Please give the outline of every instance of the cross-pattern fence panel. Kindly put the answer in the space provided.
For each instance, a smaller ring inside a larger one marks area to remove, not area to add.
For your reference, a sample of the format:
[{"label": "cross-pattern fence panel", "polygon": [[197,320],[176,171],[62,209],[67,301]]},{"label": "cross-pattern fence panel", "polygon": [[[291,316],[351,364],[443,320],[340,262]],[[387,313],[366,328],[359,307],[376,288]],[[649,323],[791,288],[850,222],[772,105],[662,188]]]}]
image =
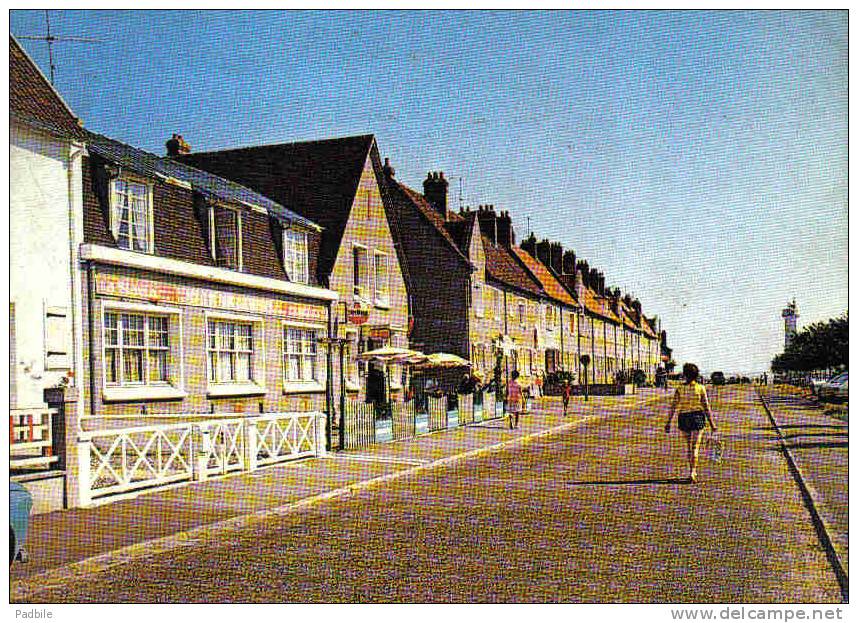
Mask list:
[{"label": "cross-pattern fence panel", "polygon": [[319,451],[316,446],[318,418],[317,414],[311,413],[284,413],[282,414],[268,414],[254,418],[250,421],[250,425],[255,427],[256,463],[262,465],[314,455]]},{"label": "cross-pattern fence panel", "polygon": [[219,418],[176,424],[155,425],[85,432],[80,434],[78,444],[80,492],[82,505],[133,494],[139,490],[156,488],[233,472],[252,470],[258,466],[308,456],[325,455],[325,428],[324,415],[317,412],[267,414],[243,418]]},{"label": "cross-pattern fence panel", "polygon": [[231,419],[205,422],[198,425],[200,437],[200,447],[203,457],[202,465],[204,465],[208,475],[213,474],[224,474],[228,472],[243,470],[245,466],[245,428],[243,419]]},{"label": "cross-pattern fence panel", "polygon": [[95,431],[81,434],[79,447],[81,485],[84,501],[144,488],[191,480],[194,476],[194,456],[195,444],[192,423],[185,424],[127,428],[114,431]]}]

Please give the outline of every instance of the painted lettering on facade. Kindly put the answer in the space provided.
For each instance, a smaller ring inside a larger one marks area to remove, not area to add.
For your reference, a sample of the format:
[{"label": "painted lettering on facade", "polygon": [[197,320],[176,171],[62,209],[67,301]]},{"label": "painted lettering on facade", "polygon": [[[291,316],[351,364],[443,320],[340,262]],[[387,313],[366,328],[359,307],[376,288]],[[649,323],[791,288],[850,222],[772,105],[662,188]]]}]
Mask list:
[{"label": "painted lettering on facade", "polygon": [[240,293],[211,290],[176,284],[170,284],[135,276],[106,273],[97,273],[95,277],[95,290],[98,295],[136,299],[145,301],[231,311],[281,316],[298,321],[319,324],[326,324],[326,307],[249,295]]}]

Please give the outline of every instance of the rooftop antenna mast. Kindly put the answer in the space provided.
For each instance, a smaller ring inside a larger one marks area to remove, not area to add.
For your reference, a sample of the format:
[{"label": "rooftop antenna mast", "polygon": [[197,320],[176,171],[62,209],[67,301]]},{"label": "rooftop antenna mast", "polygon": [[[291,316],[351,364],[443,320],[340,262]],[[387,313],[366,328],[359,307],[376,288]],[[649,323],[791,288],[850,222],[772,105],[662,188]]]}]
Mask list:
[{"label": "rooftop antenna mast", "polygon": [[44,41],[47,43],[49,59],[50,73],[50,81],[52,85],[55,83],[55,74],[56,68],[53,55],[53,42],[60,42],[87,43],[102,43],[103,41],[98,39],[79,37],[59,37],[55,36],[51,33],[51,29],[49,11],[44,9],[46,25],[46,34],[43,36],[32,36],[22,35],[17,38],[23,39]]}]

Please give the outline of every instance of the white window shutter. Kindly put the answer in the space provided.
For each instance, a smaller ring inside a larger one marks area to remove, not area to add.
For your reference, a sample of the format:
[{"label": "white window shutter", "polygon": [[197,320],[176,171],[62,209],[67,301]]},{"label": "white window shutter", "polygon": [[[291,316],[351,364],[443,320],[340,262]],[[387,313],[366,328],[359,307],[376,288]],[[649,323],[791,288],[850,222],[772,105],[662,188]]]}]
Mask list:
[{"label": "white window shutter", "polygon": [[45,310],[45,369],[66,369],[70,368],[68,311],[67,307],[48,306]]}]

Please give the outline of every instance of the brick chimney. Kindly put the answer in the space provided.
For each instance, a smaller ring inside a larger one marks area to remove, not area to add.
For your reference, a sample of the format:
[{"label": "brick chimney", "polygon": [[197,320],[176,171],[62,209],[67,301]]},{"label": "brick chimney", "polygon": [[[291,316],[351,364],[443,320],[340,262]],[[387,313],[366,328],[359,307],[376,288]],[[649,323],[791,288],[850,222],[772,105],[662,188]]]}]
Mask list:
[{"label": "brick chimney", "polygon": [[580,260],[577,264],[577,270],[580,274],[580,280],[585,287],[590,287],[590,271],[588,263],[586,260]]},{"label": "brick chimney", "polygon": [[389,180],[394,178],[395,174],[395,170],[390,164],[389,158],[385,158],[383,168],[382,170],[385,178]]},{"label": "brick chimney", "polygon": [[546,266],[550,266],[550,243],[548,239],[544,239],[537,243],[536,248],[537,258],[540,262]]},{"label": "brick chimney", "polygon": [[510,217],[508,211],[502,211],[497,218],[497,238],[498,244],[509,248],[515,244],[515,236]]},{"label": "brick chimney", "polygon": [[478,220],[481,234],[489,239],[493,244],[497,244],[497,217],[492,206],[488,205],[480,205],[478,208]]},{"label": "brick chimney", "polygon": [[573,250],[568,250],[563,253],[562,262],[562,269],[561,274],[568,275],[574,275],[576,271],[575,269],[576,265],[576,256]]},{"label": "brick chimney", "polygon": [[584,299],[588,269],[587,263],[582,261],[578,263],[575,274],[575,297],[582,306],[584,305]]},{"label": "brick chimney", "polygon": [[424,195],[429,202],[446,221],[448,217],[447,208],[447,200],[448,182],[444,177],[444,172],[430,172],[423,183],[424,191]]},{"label": "brick chimney", "polygon": [[562,272],[563,256],[563,248],[561,244],[556,242],[550,244],[550,267],[556,274],[560,274]]},{"label": "brick chimney", "polygon": [[190,153],[191,149],[189,144],[185,141],[181,135],[173,133],[170,139],[165,144],[167,152],[167,157],[174,158],[180,155]]},{"label": "brick chimney", "polygon": [[531,232],[528,238],[521,242],[521,248],[526,252],[532,257],[536,258],[536,244],[537,244],[535,236],[533,232]]}]

